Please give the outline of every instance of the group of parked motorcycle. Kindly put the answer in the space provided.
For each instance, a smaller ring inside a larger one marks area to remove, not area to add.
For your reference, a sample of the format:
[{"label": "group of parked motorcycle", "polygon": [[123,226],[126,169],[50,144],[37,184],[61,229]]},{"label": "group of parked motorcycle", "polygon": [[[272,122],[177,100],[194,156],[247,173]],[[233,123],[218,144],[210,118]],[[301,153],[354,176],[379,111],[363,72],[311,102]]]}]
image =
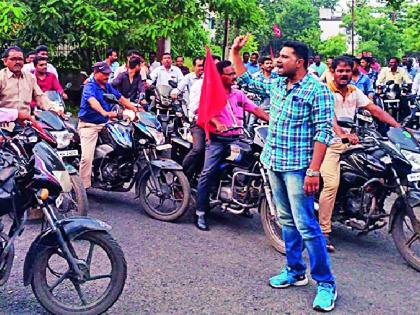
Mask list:
[{"label": "group of parked motorcycle", "polygon": [[[72,117],[64,118],[50,111],[36,111],[36,118],[42,129],[29,123],[8,133],[2,131],[3,140],[0,151],[0,216],[9,214],[13,221],[10,232],[5,234],[0,220],[0,286],[7,282],[13,262],[15,238],[22,233],[27,217],[27,210],[33,208],[42,209],[45,219],[40,235],[33,242],[25,260],[24,285],[31,284],[37,299],[49,311],[56,314],[98,314],[111,307],[123,290],[127,269],[122,250],[109,233],[110,228],[106,223],[86,217],[89,208],[85,190],[78,175],[81,148],[77,130],[77,120]],[[194,201],[198,174],[190,178],[186,177],[181,166],[183,159],[191,147],[188,117],[181,95],[174,101],[168,94],[175,84],[168,87],[151,87],[154,91],[148,111],[133,112],[122,109],[113,95],[104,96],[117,113],[117,119],[108,122],[100,134],[93,163],[93,187],[107,191],[126,192],[134,189],[140,207],[153,218],[165,221],[175,221],[186,213]],[[387,226],[400,253],[410,266],[420,272],[420,133],[404,127],[419,128],[420,102],[413,98],[410,103],[411,113],[403,122],[403,128],[389,128],[385,135],[380,133],[369,112],[362,111],[351,121],[338,118],[340,126],[352,129],[361,139],[360,144],[349,148],[342,156],[340,183],[333,219],[364,234]],[[279,252],[284,253],[285,249],[266,169],[261,164],[260,157],[268,130],[267,126],[257,122],[243,130],[243,138],[230,146],[230,153],[220,168],[220,184],[212,190],[210,206],[237,215],[244,214],[255,208],[259,211],[264,231],[269,242]],[[101,293],[96,289],[89,290],[88,285],[106,279]],[[385,89],[382,99],[385,109],[394,110],[387,100],[390,96]],[[47,93],[51,100],[64,103],[57,93]],[[386,201],[395,198],[390,211],[385,210]],[[77,302],[70,297],[69,288],[74,288]],[[99,262],[94,261],[94,254],[100,254]]]}]

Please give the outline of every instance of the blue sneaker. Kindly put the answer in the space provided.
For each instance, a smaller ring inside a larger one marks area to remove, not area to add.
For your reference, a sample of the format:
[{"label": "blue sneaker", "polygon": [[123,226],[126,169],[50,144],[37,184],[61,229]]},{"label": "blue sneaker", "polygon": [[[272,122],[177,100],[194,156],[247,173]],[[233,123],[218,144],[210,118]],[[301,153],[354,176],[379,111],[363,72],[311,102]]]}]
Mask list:
[{"label": "blue sneaker", "polygon": [[280,274],[279,274],[269,279],[269,285],[273,288],[285,288],[291,286],[303,286],[309,283],[308,279],[305,274],[295,276],[289,273],[290,269],[286,267],[281,270]]},{"label": "blue sneaker", "polygon": [[335,301],[337,297],[337,291],[335,285],[329,283],[325,283],[322,282],[318,283],[317,292],[317,293],[313,303],[313,309],[319,311],[323,311],[327,312],[333,310],[335,306]]}]

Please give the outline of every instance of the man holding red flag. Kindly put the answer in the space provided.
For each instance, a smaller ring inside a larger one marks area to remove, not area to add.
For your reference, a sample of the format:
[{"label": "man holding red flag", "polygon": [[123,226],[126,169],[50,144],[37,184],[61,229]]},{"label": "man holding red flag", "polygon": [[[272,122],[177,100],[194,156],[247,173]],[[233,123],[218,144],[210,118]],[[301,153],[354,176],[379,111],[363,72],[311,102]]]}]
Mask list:
[{"label": "man holding red flag", "polygon": [[220,62],[216,65],[212,62],[212,58],[209,50],[207,48],[207,53],[205,67],[205,73],[198,113],[198,119],[197,124],[203,127],[206,133],[206,137],[208,141],[206,146],[204,166],[198,182],[197,195],[197,208],[195,218],[195,224],[198,229],[206,231],[209,230],[208,224],[206,218],[206,213],[209,209],[209,204],[210,192],[212,188],[216,183],[218,170],[221,162],[230,154],[230,143],[237,141],[242,133],[243,125],[244,111],[249,111],[261,119],[267,121],[269,120],[269,115],[249,100],[243,92],[232,87],[236,78],[236,74],[230,61],[226,60]]}]

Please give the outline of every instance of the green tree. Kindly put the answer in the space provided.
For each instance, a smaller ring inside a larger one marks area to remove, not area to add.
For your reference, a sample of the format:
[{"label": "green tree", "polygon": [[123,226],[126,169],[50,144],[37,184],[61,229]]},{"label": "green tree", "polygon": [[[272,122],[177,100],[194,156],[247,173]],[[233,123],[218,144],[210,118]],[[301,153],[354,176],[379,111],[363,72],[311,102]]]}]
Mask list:
[{"label": "green tree", "polygon": [[[265,11],[266,23],[258,28],[254,33],[260,45],[264,45],[270,41],[276,47],[280,47],[283,40],[296,40],[303,41],[315,50],[319,47],[320,41],[319,16],[319,8],[314,6],[314,0],[287,0],[281,1],[259,0],[262,9]],[[274,38],[272,27],[275,23],[279,25],[283,36],[279,39]]]},{"label": "green tree", "polygon": [[329,56],[333,56],[335,57],[341,55],[346,52],[347,49],[346,40],[345,36],[342,34],[338,34],[340,35],[333,36],[324,41],[323,40],[319,46],[318,52],[324,56],[326,57]]},{"label": "green tree", "polygon": [[0,1],[0,39],[4,44],[6,40],[7,41],[14,40],[18,31],[24,26],[25,15],[27,11],[27,7],[22,2],[13,0],[9,0],[3,1]]},{"label": "green tree", "polygon": [[[387,16],[390,10],[377,9],[367,6],[362,7],[357,7],[355,14],[356,21],[355,26],[356,33],[359,39],[359,44],[358,51],[366,50],[368,48],[379,58],[383,61],[393,55],[401,55],[401,46],[402,42],[401,37],[401,33],[397,25],[392,22]],[[343,17],[343,25],[350,31],[351,25],[351,15],[349,14]]]},{"label": "green tree", "polygon": [[413,5],[408,5],[404,7],[404,16],[400,23],[400,28],[402,31],[402,38],[403,42],[402,47],[405,52],[420,52],[420,29],[419,25],[420,17],[420,4]]}]

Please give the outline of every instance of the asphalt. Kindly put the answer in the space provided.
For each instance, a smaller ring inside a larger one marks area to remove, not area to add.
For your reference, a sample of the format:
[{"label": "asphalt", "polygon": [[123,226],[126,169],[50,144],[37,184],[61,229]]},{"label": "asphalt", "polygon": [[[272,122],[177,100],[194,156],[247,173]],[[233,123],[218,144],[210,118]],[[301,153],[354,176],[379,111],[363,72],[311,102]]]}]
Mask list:
[{"label": "asphalt", "polygon": [[[91,209],[90,215],[113,225],[112,234],[124,250],[128,265],[128,277],[123,294],[107,314],[315,314],[311,307],[316,288],[313,281],[305,287],[274,290],[267,285],[268,278],[277,273],[285,262],[285,258],[267,245],[258,214],[251,219],[214,211],[210,217],[211,232],[201,232],[192,225],[191,214],[176,223],[166,223],[151,219],[140,209],[132,194],[112,193],[95,191],[89,197]],[[331,257],[333,269],[337,279],[339,296],[334,314],[420,314],[420,274],[409,267],[399,255],[390,237],[384,229],[363,237],[341,225],[335,225],[333,235],[337,250]],[[24,287],[22,279],[23,260],[31,242],[39,232],[40,225],[28,225],[23,235],[17,240],[15,264],[8,284],[0,289],[0,314],[45,314],[29,287]]]}]

